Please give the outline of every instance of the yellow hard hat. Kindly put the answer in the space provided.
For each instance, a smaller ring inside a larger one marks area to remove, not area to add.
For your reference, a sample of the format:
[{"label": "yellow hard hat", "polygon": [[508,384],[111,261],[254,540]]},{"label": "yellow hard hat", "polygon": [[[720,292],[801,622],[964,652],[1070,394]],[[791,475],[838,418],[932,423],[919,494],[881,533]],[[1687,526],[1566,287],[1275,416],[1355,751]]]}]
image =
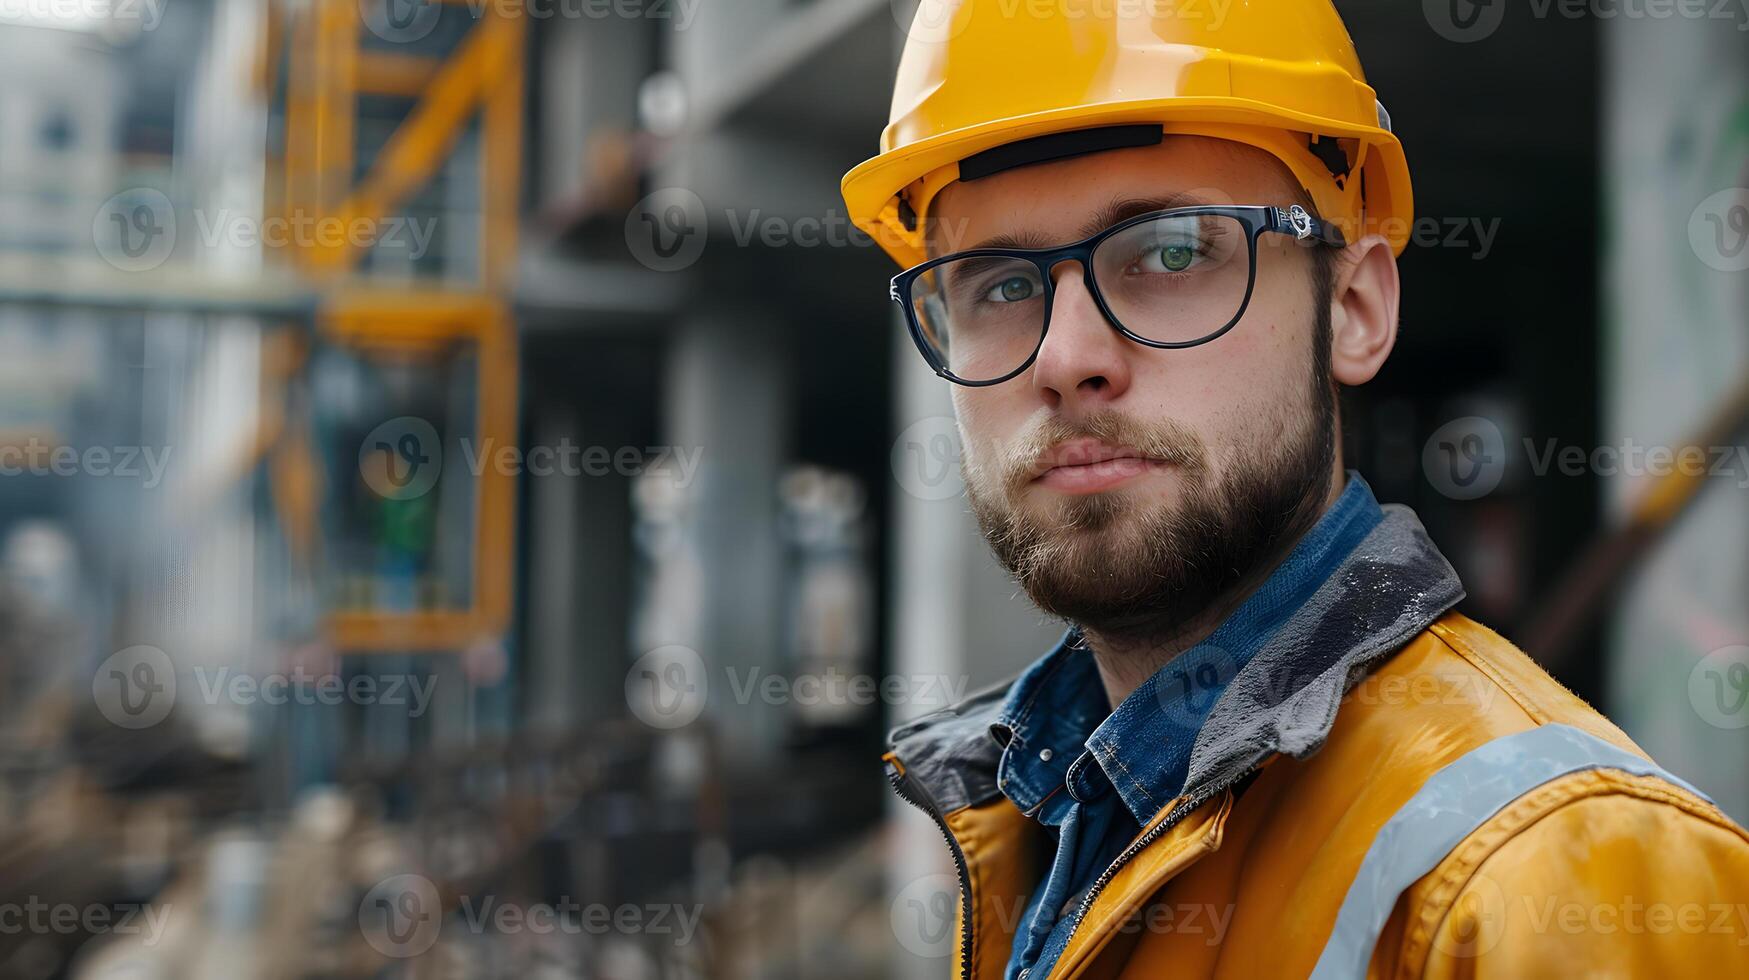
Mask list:
[{"label": "yellow hard hat", "polygon": [[1028,162],[1160,140],[1162,133],[1220,137],[1257,146],[1282,160],[1309,194],[1321,216],[1338,226],[1348,240],[1378,232],[1399,255],[1409,240],[1413,210],[1408,166],[1384,107],[1366,81],[1351,39],[1330,0],[939,0],[922,0],[899,63],[889,123],[881,133],[881,152],[848,172],[841,186],[850,218],[904,267],[925,261],[924,234],[931,200],[945,184]]}]

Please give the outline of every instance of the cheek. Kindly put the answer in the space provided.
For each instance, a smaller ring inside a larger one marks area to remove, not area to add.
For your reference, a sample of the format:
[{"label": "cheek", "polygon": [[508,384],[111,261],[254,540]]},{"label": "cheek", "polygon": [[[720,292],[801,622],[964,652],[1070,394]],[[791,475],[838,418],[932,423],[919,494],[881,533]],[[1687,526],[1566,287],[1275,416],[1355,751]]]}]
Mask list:
[{"label": "cheek", "polygon": [[982,389],[954,386],[952,398],[965,452],[975,462],[990,460],[1003,444],[1010,442],[1025,420],[1027,408],[1008,388],[1012,385],[1018,388],[1018,381]]},{"label": "cheek", "polygon": [[1177,419],[1196,428],[1211,449],[1222,446],[1253,446],[1260,440],[1272,438],[1293,415],[1304,411],[1304,392],[1311,371],[1311,314],[1299,304],[1276,301],[1260,293],[1255,296],[1244,317],[1231,331],[1209,344],[1184,350],[1154,352],[1136,378],[1138,411]]}]

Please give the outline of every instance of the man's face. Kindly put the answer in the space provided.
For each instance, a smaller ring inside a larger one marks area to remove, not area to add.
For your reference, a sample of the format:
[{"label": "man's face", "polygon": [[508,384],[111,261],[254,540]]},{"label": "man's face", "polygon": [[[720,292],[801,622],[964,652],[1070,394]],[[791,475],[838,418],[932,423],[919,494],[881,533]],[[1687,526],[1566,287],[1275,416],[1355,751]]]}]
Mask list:
[{"label": "man's face", "polygon": [[[954,399],[965,446],[964,469],[971,503],[996,553],[1040,607],[1110,637],[1169,634],[1255,573],[1312,523],[1328,498],[1335,472],[1334,391],[1329,372],[1329,296],[1314,272],[1314,255],[1287,236],[1263,235],[1258,242],[1256,286],[1243,318],[1227,334],[1200,346],[1172,351],[1146,347],[1121,336],[1100,313],[1074,262],[1052,269],[1055,291],[1046,337],[1031,368],[1005,383],[981,388],[954,386]],[[951,247],[968,249],[997,238],[1030,247],[1057,245],[1085,238],[1090,219],[1200,203],[1286,206],[1299,198],[1286,168],[1260,150],[1221,140],[1178,135],[1152,147],[1119,150],[1020,168],[945,189],[932,208],[935,227],[952,230]]]}]

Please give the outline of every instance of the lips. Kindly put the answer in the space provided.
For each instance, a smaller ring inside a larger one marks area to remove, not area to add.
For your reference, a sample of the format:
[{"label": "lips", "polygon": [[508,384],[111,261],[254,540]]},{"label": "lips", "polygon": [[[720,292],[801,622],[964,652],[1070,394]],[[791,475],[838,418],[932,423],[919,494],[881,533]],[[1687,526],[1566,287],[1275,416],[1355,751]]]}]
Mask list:
[{"label": "lips", "polygon": [[1145,454],[1131,447],[1111,445],[1095,439],[1084,438],[1071,440],[1059,444],[1040,456],[1035,463],[1034,470],[1041,475],[1054,468],[1088,466],[1120,459],[1150,460]]},{"label": "lips", "polygon": [[1132,447],[1110,444],[1094,439],[1074,439],[1059,444],[1040,456],[1034,463],[1035,482],[1066,492],[1077,493],[1093,493],[1112,488],[1134,477],[1165,465],[1164,461],[1146,455]]}]

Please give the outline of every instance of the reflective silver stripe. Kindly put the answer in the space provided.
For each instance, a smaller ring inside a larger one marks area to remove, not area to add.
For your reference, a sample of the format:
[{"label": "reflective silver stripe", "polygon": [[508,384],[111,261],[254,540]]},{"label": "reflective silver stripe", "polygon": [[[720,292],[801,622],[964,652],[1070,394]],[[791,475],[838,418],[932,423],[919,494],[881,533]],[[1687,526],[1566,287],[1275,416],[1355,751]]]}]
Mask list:
[{"label": "reflective silver stripe", "polygon": [[1569,725],[1551,724],[1498,738],[1469,752],[1437,771],[1378,831],[1342,904],[1331,935],[1311,976],[1315,980],[1364,977],[1377,938],[1402,892],[1440,863],[1461,841],[1500,810],[1538,786],[1568,773],[1597,768],[1617,769],[1634,775],[1654,775],[1707,798],[1691,785],[1642,758]]}]

